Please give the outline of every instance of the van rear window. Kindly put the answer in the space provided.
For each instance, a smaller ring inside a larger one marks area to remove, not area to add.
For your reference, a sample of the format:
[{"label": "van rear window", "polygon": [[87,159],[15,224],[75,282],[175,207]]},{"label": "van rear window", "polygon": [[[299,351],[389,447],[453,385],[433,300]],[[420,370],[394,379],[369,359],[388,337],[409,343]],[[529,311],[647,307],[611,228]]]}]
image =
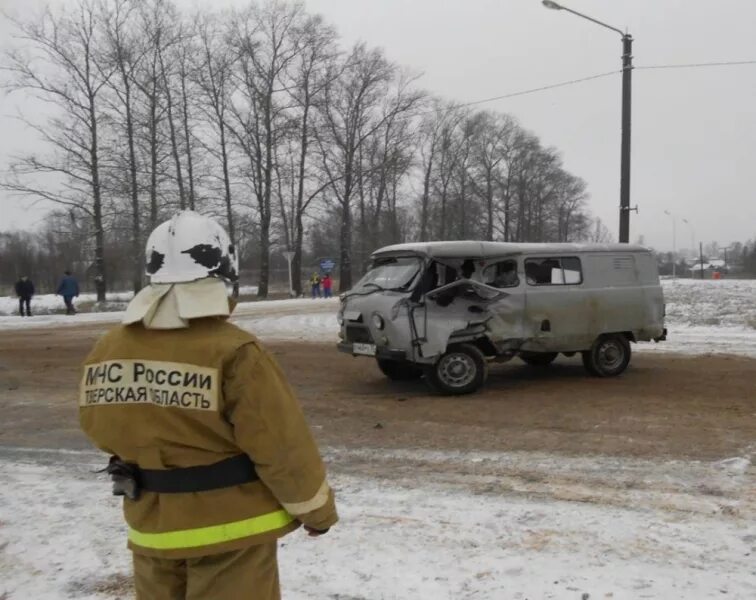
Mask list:
[{"label": "van rear window", "polygon": [[547,258],[531,258],[525,260],[525,270],[527,283],[530,285],[576,285],[582,283],[582,271],[580,259],[576,257],[549,257]]}]

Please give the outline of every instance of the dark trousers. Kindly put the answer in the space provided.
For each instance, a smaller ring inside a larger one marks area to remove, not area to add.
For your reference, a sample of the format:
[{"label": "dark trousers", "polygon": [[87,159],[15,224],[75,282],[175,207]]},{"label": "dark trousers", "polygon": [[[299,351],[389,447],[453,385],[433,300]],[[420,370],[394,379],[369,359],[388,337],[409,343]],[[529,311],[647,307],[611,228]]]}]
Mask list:
[{"label": "dark trousers", "polygon": [[[21,316],[31,316],[30,303],[31,297],[19,297],[19,312]],[[26,308],[24,313],[24,305]]]},{"label": "dark trousers", "polygon": [[66,306],[66,314],[74,314],[77,312],[76,311],[73,304],[73,296],[63,296],[64,301]]},{"label": "dark trousers", "polygon": [[152,557],[134,554],[134,575],[137,600],[281,600],[276,548],[276,541],[234,551],[183,560]]}]

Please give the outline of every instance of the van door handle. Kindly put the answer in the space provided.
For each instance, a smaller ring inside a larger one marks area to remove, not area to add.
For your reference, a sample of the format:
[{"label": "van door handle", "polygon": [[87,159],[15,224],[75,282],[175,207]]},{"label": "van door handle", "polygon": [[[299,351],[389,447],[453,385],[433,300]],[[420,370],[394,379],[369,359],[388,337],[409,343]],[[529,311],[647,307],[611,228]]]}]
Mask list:
[{"label": "van door handle", "polygon": [[546,319],[541,321],[541,331],[544,332],[550,332],[551,330],[551,325],[550,320]]}]

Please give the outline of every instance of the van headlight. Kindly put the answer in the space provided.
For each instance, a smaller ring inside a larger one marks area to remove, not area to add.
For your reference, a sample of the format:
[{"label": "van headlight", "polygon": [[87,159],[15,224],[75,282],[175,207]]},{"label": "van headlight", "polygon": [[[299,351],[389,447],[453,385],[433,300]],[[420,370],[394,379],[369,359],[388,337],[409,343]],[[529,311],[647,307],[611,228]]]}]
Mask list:
[{"label": "van headlight", "polygon": [[372,317],[372,323],[375,328],[379,330],[383,330],[385,326],[385,323],[383,318],[378,314],[374,314]]}]

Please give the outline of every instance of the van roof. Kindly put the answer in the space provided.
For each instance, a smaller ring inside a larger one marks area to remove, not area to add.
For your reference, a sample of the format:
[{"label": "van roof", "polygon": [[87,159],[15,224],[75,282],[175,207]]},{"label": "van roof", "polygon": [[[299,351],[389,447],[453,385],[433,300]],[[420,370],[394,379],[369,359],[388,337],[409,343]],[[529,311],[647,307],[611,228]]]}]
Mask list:
[{"label": "van roof", "polygon": [[649,249],[639,245],[629,244],[585,244],[563,243],[515,243],[480,241],[437,241],[399,244],[383,247],[373,252],[372,256],[419,254],[431,257],[446,258],[487,258],[513,254],[532,253],[556,253],[560,254],[571,253],[600,252],[638,252],[649,253]]}]

